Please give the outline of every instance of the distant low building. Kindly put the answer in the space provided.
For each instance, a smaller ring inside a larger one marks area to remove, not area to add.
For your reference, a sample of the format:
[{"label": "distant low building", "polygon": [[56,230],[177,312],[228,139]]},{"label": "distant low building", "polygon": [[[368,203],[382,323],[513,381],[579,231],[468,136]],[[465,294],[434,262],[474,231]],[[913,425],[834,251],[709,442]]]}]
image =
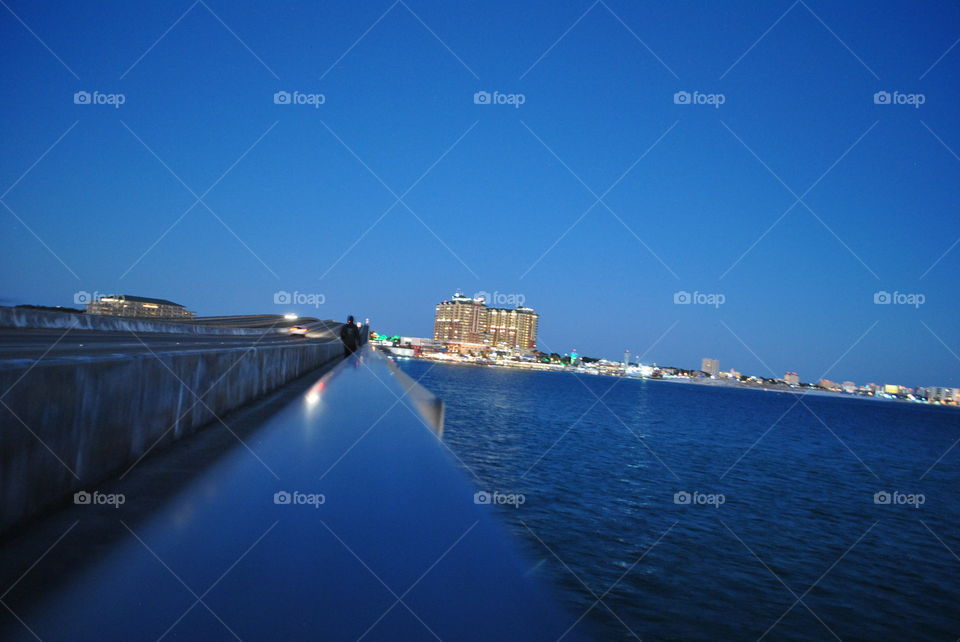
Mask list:
[{"label": "distant low building", "polygon": [[952,388],[938,387],[927,387],[924,392],[924,396],[931,401],[936,401],[948,403],[957,402],[960,398],[960,390]]},{"label": "distant low building", "polygon": [[181,305],[167,300],[127,295],[113,295],[101,297],[87,304],[86,309],[86,314],[141,318],[164,319],[176,319],[193,318],[193,313]]},{"label": "distant low building", "polygon": [[821,378],[818,384],[821,388],[832,391],[837,391],[841,390],[841,386],[835,382],[825,378]]},{"label": "distant low building", "polygon": [[423,337],[401,336],[399,340],[399,346],[407,346],[434,349],[438,349],[442,347],[443,344],[431,338]]},{"label": "distant low building", "polygon": [[848,393],[852,393],[856,392],[857,388],[855,382],[849,381],[844,381],[842,384],[842,388],[844,392]]},{"label": "distant low building", "polygon": [[787,385],[794,386],[798,386],[800,383],[798,373],[794,372],[788,372],[784,374],[783,380]]}]

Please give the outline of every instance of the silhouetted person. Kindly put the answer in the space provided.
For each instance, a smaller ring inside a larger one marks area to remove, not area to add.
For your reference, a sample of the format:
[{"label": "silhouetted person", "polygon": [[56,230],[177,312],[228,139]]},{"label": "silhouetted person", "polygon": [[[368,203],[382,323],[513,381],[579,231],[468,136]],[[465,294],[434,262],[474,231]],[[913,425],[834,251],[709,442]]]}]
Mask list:
[{"label": "silhouetted person", "polygon": [[348,356],[357,350],[360,338],[358,329],[354,321],[353,316],[349,316],[347,322],[341,327],[340,338],[344,347],[344,357]]}]

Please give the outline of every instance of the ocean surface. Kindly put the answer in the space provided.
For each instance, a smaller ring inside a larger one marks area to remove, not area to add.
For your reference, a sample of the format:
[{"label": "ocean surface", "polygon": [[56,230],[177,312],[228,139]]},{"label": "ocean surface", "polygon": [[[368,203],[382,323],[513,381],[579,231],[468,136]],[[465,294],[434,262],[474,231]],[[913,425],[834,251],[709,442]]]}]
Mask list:
[{"label": "ocean surface", "polygon": [[483,492],[498,493],[503,504],[492,505],[533,562],[533,572],[549,584],[569,613],[571,630],[599,639],[692,640],[959,640],[960,632],[960,473],[960,409],[703,386],[677,383],[400,360],[400,366],[446,402],[445,442]]}]

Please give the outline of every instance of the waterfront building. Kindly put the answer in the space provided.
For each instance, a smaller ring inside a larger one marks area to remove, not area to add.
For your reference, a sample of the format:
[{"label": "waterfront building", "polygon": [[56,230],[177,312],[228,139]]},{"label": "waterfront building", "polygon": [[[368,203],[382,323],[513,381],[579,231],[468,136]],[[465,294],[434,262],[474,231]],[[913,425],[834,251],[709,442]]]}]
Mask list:
[{"label": "waterfront building", "polygon": [[531,308],[520,306],[512,309],[487,307],[483,298],[471,298],[457,292],[451,299],[437,304],[436,308],[433,340],[443,343],[482,347],[518,349],[526,351],[535,349],[539,315]]},{"label": "waterfront building", "polygon": [[86,314],[142,318],[165,319],[188,319],[193,317],[193,313],[181,305],[167,300],[127,295],[113,295],[100,297],[88,303],[86,307]]},{"label": "waterfront building", "polygon": [[841,386],[835,382],[825,378],[821,378],[818,383],[819,387],[828,390],[833,391],[837,391],[841,390]]},{"label": "waterfront building", "polygon": [[927,387],[925,390],[925,396],[928,400],[935,401],[946,402],[948,403],[960,400],[960,395],[958,395],[958,389],[939,387]]},{"label": "waterfront building", "polygon": [[636,374],[642,377],[652,377],[656,370],[655,366],[639,364],[632,369],[636,371]]},{"label": "waterfront building", "polygon": [[849,381],[844,381],[841,385],[844,392],[848,393],[852,393],[856,392],[857,387],[855,382]]},{"label": "waterfront building", "polygon": [[487,314],[488,310],[481,299],[473,299],[457,293],[450,300],[441,302],[436,307],[434,330],[434,339],[439,342],[478,345],[483,345],[487,324]]},{"label": "waterfront building", "polygon": [[423,337],[401,336],[399,340],[399,345],[404,346],[425,348],[434,349],[441,347],[437,341],[431,338]]},{"label": "waterfront building", "polygon": [[700,370],[714,377],[719,373],[720,369],[720,363],[718,359],[708,358],[704,358],[703,357]]},{"label": "waterfront building", "polygon": [[783,380],[787,385],[794,386],[798,386],[800,383],[798,373],[794,372],[788,372],[784,374]]},{"label": "waterfront building", "polygon": [[485,338],[488,344],[495,347],[517,348],[530,351],[536,347],[536,339],[538,316],[534,310],[522,306],[513,309],[501,308],[487,308],[487,325]]}]

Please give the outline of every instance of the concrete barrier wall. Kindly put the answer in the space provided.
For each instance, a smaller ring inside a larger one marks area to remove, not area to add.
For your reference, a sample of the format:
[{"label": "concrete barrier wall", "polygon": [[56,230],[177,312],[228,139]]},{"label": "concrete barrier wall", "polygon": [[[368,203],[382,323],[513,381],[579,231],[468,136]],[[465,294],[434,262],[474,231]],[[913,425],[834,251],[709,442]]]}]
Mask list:
[{"label": "concrete barrier wall", "polygon": [[2,400],[9,410],[0,408],[0,532],[110,474],[124,472],[145,453],[172,442],[215,420],[211,429],[226,430],[216,418],[342,355],[342,344],[334,342],[175,352],[94,359],[71,363],[38,363],[23,377],[32,363],[9,364],[0,370],[0,390],[11,390]]}]

